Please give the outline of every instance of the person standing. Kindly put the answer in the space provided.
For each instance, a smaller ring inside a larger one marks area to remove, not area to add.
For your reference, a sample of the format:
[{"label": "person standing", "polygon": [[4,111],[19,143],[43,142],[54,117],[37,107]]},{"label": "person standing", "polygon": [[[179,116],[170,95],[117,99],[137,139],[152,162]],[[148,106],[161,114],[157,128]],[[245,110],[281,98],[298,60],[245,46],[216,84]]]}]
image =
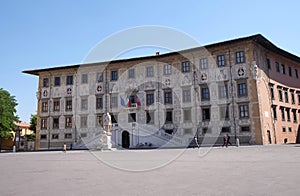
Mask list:
[{"label": "person standing", "polygon": [[227,148],[229,143],[232,147],[231,141],[230,143],[230,138],[229,134],[226,134],[227,141],[226,142],[226,146]]},{"label": "person standing", "polygon": [[227,148],[227,136],[224,135],[223,138],[223,143],[222,147],[226,146]]},{"label": "person standing", "polygon": [[65,154],[67,150],[67,146],[65,142],[63,145],[63,151]]},{"label": "person standing", "polygon": [[198,148],[200,147],[198,141],[198,139],[195,135],[194,140]]}]

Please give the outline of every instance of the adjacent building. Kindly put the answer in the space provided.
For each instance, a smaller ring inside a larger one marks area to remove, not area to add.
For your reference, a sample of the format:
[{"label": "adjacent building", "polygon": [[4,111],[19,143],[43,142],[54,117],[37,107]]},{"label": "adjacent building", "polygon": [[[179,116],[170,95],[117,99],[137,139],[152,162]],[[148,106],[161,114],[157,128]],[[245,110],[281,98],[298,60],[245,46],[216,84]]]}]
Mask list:
[{"label": "adjacent building", "polygon": [[36,149],[46,149],[61,148],[64,142],[76,148],[96,148],[103,132],[102,121],[102,115],[108,111],[111,115],[113,124],[112,131],[112,142],[115,147],[131,148],[160,147],[184,147],[189,146],[195,136],[202,145],[213,145],[222,143],[222,139],[225,134],[230,134],[233,142],[237,138],[241,144],[278,144],[299,142],[300,96],[300,58],[277,47],[264,37],[259,34],[186,50],[129,59],[113,60],[109,62],[89,63],[24,71],[24,73],[35,75],[39,77],[37,97],[38,101],[38,116],[36,136]]}]

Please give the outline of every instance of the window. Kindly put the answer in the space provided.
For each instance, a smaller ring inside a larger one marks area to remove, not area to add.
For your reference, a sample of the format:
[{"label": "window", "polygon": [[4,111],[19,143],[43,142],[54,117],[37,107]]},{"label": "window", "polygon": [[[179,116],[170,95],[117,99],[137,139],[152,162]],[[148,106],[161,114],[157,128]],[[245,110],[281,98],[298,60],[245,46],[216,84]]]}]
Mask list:
[{"label": "window", "polygon": [[298,71],[299,70],[295,69],[295,75],[298,80]]},{"label": "window", "polygon": [[185,122],[191,122],[191,109],[185,109],[184,111],[183,109],[184,121]]},{"label": "window", "polygon": [[103,73],[97,73],[97,80],[98,84],[99,82],[103,82]]},{"label": "window", "polygon": [[102,96],[100,97],[96,97],[96,109],[103,109],[103,97]]},{"label": "window", "polygon": [[59,127],[59,119],[60,118],[56,117],[54,118],[53,119],[53,129],[58,129]]},{"label": "window", "polygon": [[102,128],[103,124],[103,114],[97,114],[96,119],[96,124],[97,126],[101,126]]},{"label": "window", "polygon": [[228,98],[228,92],[227,88],[228,90],[227,84],[222,84],[218,86],[219,88],[219,98]]},{"label": "window", "polygon": [[209,121],[210,119],[210,108],[202,108],[202,120],[205,121]]},{"label": "window", "polygon": [[88,82],[88,74],[82,74],[82,76],[81,80],[82,84],[87,84]]},{"label": "window", "polygon": [[206,58],[201,58],[200,61],[200,69],[207,69],[208,67],[208,59]]},{"label": "window", "polygon": [[220,68],[221,67],[225,66],[225,55],[218,55],[217,58],[217,64]]},{"label": "window", "polygon": [[111,122],[114,123],[118,123],[118,114],[114,114],[112,113],[110,114],[111,118]]},{"label": "window", "polygon": [[297,109],[292,109],[293,117],[293,122],[296,123],[297,121]]},{"label": "window", "polygon": [[202,88],[201,86],[201,99],[204,100],[209,100],[210,99],[209,88],[207,86],[203,86]]},{"label": "window", "polygon": [[282,121],[285,121],[285,114],[284,107],[280,107],[282,119]]},{"label": "window", "polygon": [[283,64],[281,64],[282,72],[282,74],[286,75],[284,74],[286,74],[285,65]]},{"label": "window", "polygon": [[241,132],[250,132],[250,127],[248,126],[244,126],[240,127]]},{"label": "window", "polygon": [[152,92],[148,92],[146,95],[146,102],[147,106],[154,104],[154,93]]},{"label": "window", "polygon": [[284,93],[285,93],[285,102],[288,103],[289,102],[288,91],[286,89]]},{"label": "window", "polygon": [[67,139],[72,139],[72,134],[70,133],[65,133],[64,138]]},{"label": "window", "polygon": [[43,101],[42,104],[42,112],[48,112],[48,101]]},{"label": "window", "polygon": [[64,119],[66,119],[65,122],[66,120],[65,124],[66,122],[65,127],[68,128],[72,128],[72,116],[68,116]]},{"label": "window", "polygon": [[73,85],[73,75],[68,75],[66,80],[66,84],[69,85]]},{"label": "window", "polygon": [[249,116],[249,108],[248,104],[246,105],[239,105],[239,114],[240,118],[248,118]]},{"label": "window", "polygon": [[245,62],[244,51],[240,51],[236,52],[236,61],[237,65],[239,63],[244,63]]},{"label": "window", "polygon": [[278,89],[279,99],[279,101],[283,101],[283,94],[281,89]]},{"label": "window", "polygon": [[182,95],[183,93],[183,102],[191,102],[191,90],[189,89],[185,89],[187,90],[183,90]]},{"label": "window", "polygon": [[295,98],[294,91],[291,91],[291,100],[292,104],[295,104]]},{"label": "window", "polygon": [[136,113],[129,113],[128,116],[128,123],[136,122]]},{"label": "window", "polygon": [[289,132],[291,133],[292,131],[292,127],[288,127]]},{"label": "window", "polygon": [[246,81],[244,82],[238,83],[238,96],[247,96],[247,85]]},{"label": "window", "polygon": [[128,70],[128,78],[135,78],[135,70],[132,68]]},{"label": "window", "polygon": [[169,111],[166,111],[166,122],[171,123],[173,123],[173,113],[170,109]]},{"label": "window", "polygon": [[88,108],[88,99],[86,98],[82,98],[81,101],[81,109],[83,110],[87,110]]},{"label": "window", "polygon": [[41,118],[41,129],[47,129],[48,125],[47,127],[48,119],[46,118]]},{"label": "window", "polygon": [[289,66],[288,68],[289,76],[292,77],[292,68]]},{"label": "window", "polygon": [[300,105],[300,92],[298,92],[298,105]]},{"label": "window", "polygon": [[47,135],[45,134],[41,134],[40,137],[41,140],[46,140],[47,139]]},{"label": "window", "polygon": [[87,133],[80,133],[80,137],[83,138],[87,137]]},{"label": "window", "polygon": [[168,90],[167,90],[165,91],[164,92],[164,100],[165,104],[172,104],[172,91]]},{"label": "window", "polygon": [[43,78],[43,87],[49,87],[49,78]]},{"label": "window", "polygon": [[282,127],[282,132],[286,133],[284,132],[286,132],[286,127]]},{"label": "window", "polygon": [[183,62],[182,63],[182,72],[185,73],[190,72],[190,62],[189,61],[185,61]]},{"label": "window", "polygon": [[54,140],[58,140],[59,138],[59,134],[52,134],[52,139]]},{"label": "window", "polygon": [[116,70],[112,70],[111,73],[111,81],[117,81],[118,79],[118,71]]},{"label": "window", "polygon": [[57,75],[54,79],[54,86],[60,86],[60,79],[62,79],[58,76]]},{"label": "window", "polygon": [[154,111],[146,111],[146,123],[149,124],[154,124]]},{"label": "window", "polygon": [[80,124],[81,128],[86,128],[87,126],[88,117],[86,116],[81,116],[80,119]]},{"label": "window", "polygon": [[72,99],[67,99],[66,102],[66,111],[72,111]]},{"label": "window", "polygon": [[271,69],[271,65],[270,60],[269,58],[266,58],[266,62],[268,70],[269,69]]},{"label": "window", "polygon": [[154,75],[154,70],[152,66],[150,67],[146,67],[146,76],[149,77],[153,77]]},{"label": "window", "polygon": [[169,64],[165,64],[164,67],[164,75],[171,75],[172,73],[172,66]]},{"label": "window", "polygon": [[287,121],[290,122],[291,121],[290,116],[290,108],[286,108],[287,117]]},{"label": "window", "polygon": [[276,70],[279,74],[280,73],[280,69],[279,64],[278,62],[275,62]]},{"label": "window", "polygon": [[270,84],[270,91],[271,97],[274,101],[275,97],[274,90],[274,85],[272,84]]},{"label": "window", "polygon": [[277,120],[277,112],[276,108],[277,106],[276,105],[272,105],[273,116],[274,120]]},{"label": "window", "polygon": [[54,100],[53,103],[53,111],[60,111],[60,100]]},{"label": "window", "polygon": [[117,107],[118,106],[117,97],[116,96],[112,96],[111,99],[111,107]]},{"label": "window", "polygon": [[227,105],[225,106],[221,106],[220,109],[220,120],[228,120],[229,118],[229,106]]},{"label": "window", "polygon": [[230,127],[222,127],[221,132],[224,133],[229,133],[230,131]]}]

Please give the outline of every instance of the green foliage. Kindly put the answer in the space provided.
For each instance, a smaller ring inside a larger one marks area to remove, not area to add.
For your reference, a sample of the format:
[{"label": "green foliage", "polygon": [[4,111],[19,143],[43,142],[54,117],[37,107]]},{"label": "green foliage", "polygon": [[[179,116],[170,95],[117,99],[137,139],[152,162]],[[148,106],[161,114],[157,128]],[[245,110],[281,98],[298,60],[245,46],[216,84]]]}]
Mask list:
[{"label": "green foliage", "polygon": [[16,130],[17,126],[13,123],[18,121],[18,118],[15,113],[16,113],[16,106],[18,105],[14,96],[11,96],[9,92],[1,88],[0,89],[0,137],[7,138],[11,138],[11,134],[10,131]]},{"label": "green foliage", "polygon": [[30,123],[30,125],[29,129],[35,132],[33,133],[36,133],[37,117],[37,114],[31,114]]},{"label": "green foliage", "polygon": [[27,136],[27,140],[35,140],[36,135],[33,133]]}]

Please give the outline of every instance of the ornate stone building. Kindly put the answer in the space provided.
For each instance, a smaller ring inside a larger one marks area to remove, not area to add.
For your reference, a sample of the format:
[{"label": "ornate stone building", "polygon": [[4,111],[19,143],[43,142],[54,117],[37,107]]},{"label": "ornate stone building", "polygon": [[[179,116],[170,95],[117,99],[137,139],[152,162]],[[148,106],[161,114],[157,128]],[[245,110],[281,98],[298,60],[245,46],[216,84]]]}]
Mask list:
[{"label": "ornate stone building", "polygon": [[166,147],[185,147],[191,144],[192,138],[197,137],[201,145],[208,145],[221,144],[224,134],[230,134],[234,144],[234,138],[238,138],[241,144],[271,144],[294,143],[299,140],[300,96],[300,81],[298,73],[300,69],[300,58],[277,47],[260,34],[241,38],[176,52],[143,57],[102,62],[24,71],[26,73],[39,76],[39,80],[37,96],[38,102],[37,149],[44,149],[61,148],[64,142],[71,144],[75,148],[96,148],[103,132],[102,117],[105,112],[110,112],[113,121],[112,136],[113,146],[127,148]]}]

